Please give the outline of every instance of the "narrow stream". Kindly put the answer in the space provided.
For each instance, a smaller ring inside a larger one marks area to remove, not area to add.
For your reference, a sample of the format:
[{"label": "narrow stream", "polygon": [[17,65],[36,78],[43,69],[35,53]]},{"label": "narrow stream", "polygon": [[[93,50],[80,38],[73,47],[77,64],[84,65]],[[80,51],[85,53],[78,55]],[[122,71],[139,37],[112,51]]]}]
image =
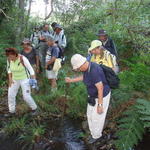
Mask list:
[{"label": "narrow stream", "polygon": [[[51,141],[51,144],[43,143],[41,143],[42,147],[43,148],[35,148],[32,150],[90,150],[85,144],[79,137],[79,136],[82,132],[81,127],[81,121],[79,120],[73,120],[66,118],[65,117],[63,121],[57,120],[48,122],[49,126],[49,131],[47,134],[47,140]],[[0,150],[22,150],[20,146],[19,148],[15,142],[15,137],[13,137],[9,139],[5,140],[0,134]],[[139,145],[133,150],[149,150],[150,146],[150,135],[145,135],[143,141],[139,143]],[[29,149],[24,149],[27,150]]]},{"label": "narrow stream", "polygon": [[[52,137],[54,137],[50,140],[60,143],[58,144],[62,143],[62,145],[63,149],[61,150],[88,150],[86,146],[85,145],[85,144],[79,137],[82,132],[81,129],[81,122],[80,122],[77,120],[71,120],[67,118],[63,118],[65,119],[59,124],[58,123],[55,129],[54,133]],[[60,150],[60,146],[59,149],[57,150]]]},{"label": "narrow stream", "polygon": [[[35,150],[88,150],[88,149],[85,144],[79,137],[82,132],[81,127],[81,122],[80,122],[77,120],[73,120],[66,118],[64,118],[63,121],[57,120],[48,122],[49,126],[49,131],[47,134],[47,140],[51,141],[51,144],[48,145],[47,143],[40,143],[42,146],[38,148],[38,146],[33,150],[37,149]],[[4,138],[0,136],[0,150],[21,150],[23,149],[19,148],[15,142],[15,137],[5,140]],[[28,150],[27,148],[26,150]]]}]

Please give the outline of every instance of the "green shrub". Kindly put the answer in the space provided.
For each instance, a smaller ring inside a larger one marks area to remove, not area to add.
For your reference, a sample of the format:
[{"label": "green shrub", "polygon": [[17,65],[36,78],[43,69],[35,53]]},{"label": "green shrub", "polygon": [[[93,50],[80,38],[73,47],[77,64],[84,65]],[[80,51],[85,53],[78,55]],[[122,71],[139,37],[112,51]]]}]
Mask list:
[{"label": "green shrub", "polygon": [[84,87],[83,83],[77,83],[70,85],[69,96],[70,97],[68,103],[68,108],[69,106],[68,111],[69,115],[73,116],[74,117],[78,117],[82,116],[81,117],[85,114],[87,102],[86,103],[87,98],[87,94],[85,86]]}]

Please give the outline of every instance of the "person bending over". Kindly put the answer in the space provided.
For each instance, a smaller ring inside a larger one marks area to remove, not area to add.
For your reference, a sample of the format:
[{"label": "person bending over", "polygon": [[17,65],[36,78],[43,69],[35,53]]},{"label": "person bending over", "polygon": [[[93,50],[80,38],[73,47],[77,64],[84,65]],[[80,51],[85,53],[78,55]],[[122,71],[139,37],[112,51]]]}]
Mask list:
[{"label": "person bending over", "polygon": [[73,70],[78,71],[83,73],[83,75],[79,77],[73,78],[66,77],[66,79],[65,79],[67,83],[71,83],[76,82],[83,81],[86,86],[88,94],[88,95],[87,116],[89,128],[92,137],[90,138],[89,139],[89,143],[91,143],[91,144],[99,140],[102,135],[102,133],[104,125],[107,112],[109,104],[111,92],[110,88],[107,82],[103,71],[101,67],[97,64],[92,62],[88,62],[85,57],[84,57],[79,54],[74,54],[71,59],[71,63],[73,67]]}]

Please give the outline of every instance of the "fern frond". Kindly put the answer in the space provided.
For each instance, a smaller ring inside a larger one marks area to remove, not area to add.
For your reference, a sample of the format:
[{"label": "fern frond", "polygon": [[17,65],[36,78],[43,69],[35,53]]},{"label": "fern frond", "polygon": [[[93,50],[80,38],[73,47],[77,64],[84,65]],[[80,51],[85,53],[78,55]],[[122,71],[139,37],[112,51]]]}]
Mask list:
[{"label": "fern frond", "polygon": [[119,129],[120,129],[117,133],[118,139],[115,143],[116,146],[118,150],[127,150],[131,148],[133,148],[133,146],[137,144],[139,140],[141,140],[143,135],[145,131],[145,128],[149,128],[150,126],[150,101],[149,101],[142,99],[137,99],[136,104],[128,109],[127,111],[123,113],[123,118],[122,118],[118,121],[119,125]]},{"label": "fern frond", "polygon": [[118,150],[126,150],[131,148],[136,144],[137,144],[140,138],[141,141],[142,137],[142,136],[144,132],[143,122],[140,121],[139,115],[136,110],[135,107],[131,107],[132,109],[127,110],[124,114],[124,118],[123,118],[118,122],[120,123],[119,128],[120,129],[117,133],[118,139],[115,143],[116,146]]},{"label": "fern frond", "polygon": [[143,99],[137,99],[137,103],[136,107],[138,110],[139,115],[140,113],[140,119],[143,123],[144,124],[144,128],[149,128],[150,126],[150,101]]}]

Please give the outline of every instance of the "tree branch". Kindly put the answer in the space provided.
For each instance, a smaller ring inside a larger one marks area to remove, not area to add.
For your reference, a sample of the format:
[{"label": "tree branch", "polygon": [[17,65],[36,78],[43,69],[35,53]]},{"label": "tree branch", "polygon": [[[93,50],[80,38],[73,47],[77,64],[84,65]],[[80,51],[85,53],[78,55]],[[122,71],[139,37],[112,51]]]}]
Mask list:
[{"label": "tree branch", "polygon": [[50,4],[51,8],[51,10],[47,16],[46,16],[44,20],[47,20],[51,15],[53,11],[53,1],[55,0],[51,0]]},{"label": "tree branch", "polygon": [[2,13],[9,21],[9,19],[13,20],[13,18],[6,15],[6,14],[0,7],[0,13]]}]

